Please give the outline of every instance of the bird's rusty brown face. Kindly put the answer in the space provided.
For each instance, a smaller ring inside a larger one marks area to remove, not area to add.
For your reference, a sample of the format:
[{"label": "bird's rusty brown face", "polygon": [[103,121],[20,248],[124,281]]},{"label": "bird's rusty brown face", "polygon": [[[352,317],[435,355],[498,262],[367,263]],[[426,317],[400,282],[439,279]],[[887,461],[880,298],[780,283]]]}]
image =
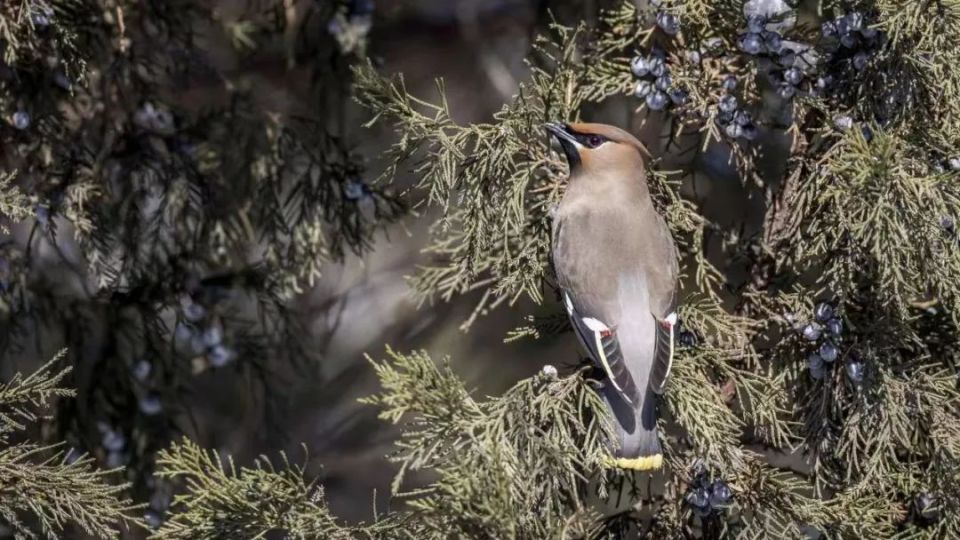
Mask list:
[{"label": "bird's rusty brown face", "polygon": [[616,127],[602,124],[580,123],[547,123],[546,127],[558,140],[568,161],[571,171],[582,168],[589,169],[603,168],[620,162],[634,164],[646,150],[632,135]]},{"label": "bird's rusty brown face", "polygon": [[573,127],[574,125],[563,123],[549,123],[545,126],[558,140],[571,168],[581,165],[583,158],[587,157],[586,153],[595,150],[611,140],[602,134],[586,131],[581,131]]}]

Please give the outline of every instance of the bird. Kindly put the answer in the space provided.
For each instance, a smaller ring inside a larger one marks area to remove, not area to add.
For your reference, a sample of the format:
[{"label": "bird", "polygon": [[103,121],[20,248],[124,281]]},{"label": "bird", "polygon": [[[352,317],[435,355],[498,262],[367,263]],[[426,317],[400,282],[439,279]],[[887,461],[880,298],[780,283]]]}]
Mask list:
[{"label": "bird", "polygon": [[554,210],[551,235],[552,260],[563,303],[579,341],[595,365],[606,374],[598,391],[608,407],[618,441],[611,441],[611,465],[623,469],[650,471],[661,468],[663,457],[657,429],[657,401],[665,390],[673,359],[674,334],[677,323],[678,252],[670,230],[653,205],[647,181],[645,162],[648,150],[632,135],[619,127],[595,123],[550,123],[544,126],[559,143],[570,169],[564,194]]}]

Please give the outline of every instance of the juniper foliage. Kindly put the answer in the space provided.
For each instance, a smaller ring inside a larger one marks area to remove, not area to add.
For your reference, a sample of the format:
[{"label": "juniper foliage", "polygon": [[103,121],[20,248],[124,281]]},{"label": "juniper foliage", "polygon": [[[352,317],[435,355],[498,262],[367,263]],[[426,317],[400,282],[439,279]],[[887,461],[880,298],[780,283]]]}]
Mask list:
[{"label": "juniper foliage", "polygon": [[155,532],[155,538],[210,539],[231,538],[265,538],[269,534],[282,534],[284,538],[328,538],[335,539],[356,538],[361,534],[368,536],[382,527],[345,527],[338,525],[326,507],[323,488],[316,483],[304,480],[302,468],[292,464],[283,455],[283,468],[277,470],[265,457],[258,460],[253,467],[238,467],[228,458],[222,461],[217,454],[203,449],[188,440],[161,452],[158,458],[161,476],[176,478],[187,486],[187,492],[174,498],[176,513]]},{"label": "juniper foliage", "polygon": [[71,368],[55,369],[64,360],[62,352],[26,378],[19,374],[0,386],[0,518],[16,539],[61,537],[72,526],[77,526],[88,534],[104,538],[114,536],[119,525],[137,523],[130,517],[136,507],[123,493],[130,486],[116,483],[115,472],[98,469],[92,456],[80,456],[72,449],[68,452],[60,445],[43,445],[15,439],[15,435],[38,421],[38,409],[48,407],[58,399],[72,397],[75,393],[61,385]]}]

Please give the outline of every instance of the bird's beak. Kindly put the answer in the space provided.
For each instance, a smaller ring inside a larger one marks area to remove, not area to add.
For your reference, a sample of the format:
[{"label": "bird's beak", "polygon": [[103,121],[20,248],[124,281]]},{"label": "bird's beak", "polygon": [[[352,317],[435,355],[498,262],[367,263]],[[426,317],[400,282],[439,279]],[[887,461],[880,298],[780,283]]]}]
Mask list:
[{"label": "bird's beak", "polygon": [[579,150],[582,146],[568,130],[567,124],[550,122],[545,124],[545,128],[554,136],[556,137],[562,148],[571,168],[580,163],[580,157]]},{"label": "bird's beak", "polygon": [[545,123],[545,128],[551,133],[558,138],[561,142],[566,141],[576,146],[579,146],[579,142],[568,132],[566,124],[551,122]]}]

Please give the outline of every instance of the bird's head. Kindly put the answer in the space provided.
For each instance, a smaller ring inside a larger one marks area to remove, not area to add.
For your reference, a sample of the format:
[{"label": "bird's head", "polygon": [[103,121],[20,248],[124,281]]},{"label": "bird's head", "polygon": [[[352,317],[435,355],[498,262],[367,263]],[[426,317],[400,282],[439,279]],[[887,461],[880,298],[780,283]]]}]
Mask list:
[{"label": "bird's head", "polygon": [[599,172],[605,170],[621,168],[634,168],[643,166],[643,156],[649,155],[645,147],[632,135],[624,130],[610,125],[595,123],[548,123],[545,127],[559,141],[572,172]]}]

